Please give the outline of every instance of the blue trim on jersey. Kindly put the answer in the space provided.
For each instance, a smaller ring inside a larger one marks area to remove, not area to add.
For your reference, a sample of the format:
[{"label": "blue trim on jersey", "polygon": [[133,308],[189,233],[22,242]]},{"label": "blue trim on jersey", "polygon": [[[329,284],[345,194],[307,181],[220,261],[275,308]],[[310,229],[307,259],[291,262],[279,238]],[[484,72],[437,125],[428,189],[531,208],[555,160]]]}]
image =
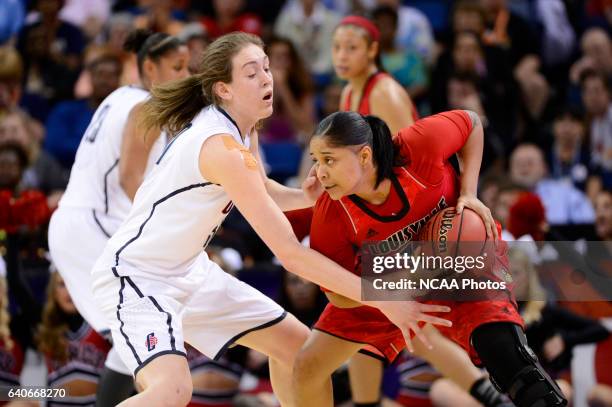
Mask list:
[{"label": "blue trim on jersey", "polygon": [[218,351],[213,360],[218,361],[223,355],[227,350],[233,344],[242,337],[252,332],[270,327],[280,322],[286,318],[288,314],[287,311],[283,311],[283,313],[278,317],[272,320],[255,327],[246,330],[238,334],[233,337]]},{"label": "blue trim on jersey", "polygon": [[[170,337],[170,342],[172,350],[175,351],[177,347],[175,346],[176,340],[173,334],[173,329],[171,324],[172,320],[172,317],[170,313],[165,311],[158,303],[153,296],[146,296],[153,304],[157,309],[158,311],[167,315],[167,320],[166,322],[168,326],[168,333]],[[141,298],[145,298],[144,294],[141,291],[136,285],[130,277],[124,277],[127,281],[132,287],[139,296]]]},{"label": "blue trim on jersey", "polygon": [[[117,311],[116,316],[120,323],[120,327],[119,329],[122,335],[125,339],[128,346],[132,352],[136,360],[139,365],[142,363],[135,349],[131,343],[128,336],[124,331],[123,328],[125,324],[124,321],[121,320],[120,313],[121,306],[123,302],[123,291],[125,287],[125,283],[124,281],[125,277],[120,277],[120,284],[121,286],[119,292],[119,303],[117,306]],[[112,271],[115,273],[117,272],[114,270]]]},{"label": "blue trim on jersey", "polygon": [[108,238],[112,237],[111,236],[104,228],[98,218],[96,214],[96,213],[95,209],[92,209],[93,218],[103,234]]},{"label": "blue trim on jersey", "polygon": [[104,190],[105,210],[105,214],[108,214],[108,176],[113,169],[118,165],[120,159],[116,159],[116,160],[112,166],[107,170],[104,176]]},{"label": "blue trim on jersey", "polygon": [[171,354],[176,355],[182,356],[186,358],[187,358],[186,354],[181,351],[177,351],[167,350],[155,354],[150,357],[143,362],[138,364],[140,365],[134,370],[133,376],[136,377],[137,373],[148,364],[155,359],[160,356]]},{"label": "blue trim on jersey", "polygon": [[224,115],[236,128],[240,136],[241,140],[245,140],[244,139],[240,130],[236,122],[224,109],[219,106],[216,106],[216,109]]},{"label": "blue trim on jersey", "polygon": [[173,333],[173,329],[171,324],[172,320],[172,317],[170,313],[163,310],[161,306],[158,303],[153,296],[148,296],[148,297],[154,305],[161,313],[165,313],[167,316],[167,320],[166,322],[168,326],[168,332],[170,336],[170,341],[171,349],[176,352],[176,347],[175,345],[176,341],[174,336]]},{"label": "blue trim on jersey", "polygon": [[166,153],[170,147],[176,140],[177,138],[187,130],[192,127],[192,123],[191,122],[187,124],[185,128],[184,128],[175,135],[172,139],[165,147],[160,156],[156,162],[156,165],[160,165],[159,164]]},{"label": "blue trim on jersey", "polygon": [[[116,258],[115,267],[119,266],[119,258],[120,254],[128,245],[132,243],[139,238],[142,233],[144,228],[147,223],[152,217],[157,206],[172,197],[195,188],[204,187],[208,186],[213,184],[209,182],[194,184],[181,188],[172,192],[155,202],[152,206],[151,211],[149,215],[141,225],[138,232],[134,237],[129,240],[116,252],[115,257]],[[114,273],[118,276],[115,269],[113,268]]]},{"label": "blue trim on jersey", "polygon": [[[120,276],[117,270],[119,263],[119,257],[121,252],[128,246],[139,238],[143,231],[145,226],[152,217],[157,206],[172,197],[195,188],[204,187],[214,184],[207,182],[205,183],[193,184],[179,189],[172,192],[160,199],[153,204],[149,215],[140,226],[137,234],[126,242],[115,254],[116,264],[111,269],[115,277],[120,278],[121,287],[119,291],[119,303],[117,307],[117,318],[120,323],[120,331],[125,339],[128,346],[131,350],[138,364],[143,365],[128,337],[123,330],[125,323],[121,320],[120,313],[121,306],[123,302],[123,291],[125,287],[125,279],[130,284],[138,295],[142,298],[143,294],[129,277]],[[167,351],[176,353],[181,351],[176,351],[175,342],[175,338],[173,334],[173,329],[171,325],[171,314],[163,310],[154,298],[149,295],[149,298],[160,312],[167,314],[168,317],[167,322],[169,329],[169,333],[171,340],[172,351]],[[139,369],[143,366],[139,366],[136,370],[135,374]],[[185,354],[181,352],[180,354]]]}]

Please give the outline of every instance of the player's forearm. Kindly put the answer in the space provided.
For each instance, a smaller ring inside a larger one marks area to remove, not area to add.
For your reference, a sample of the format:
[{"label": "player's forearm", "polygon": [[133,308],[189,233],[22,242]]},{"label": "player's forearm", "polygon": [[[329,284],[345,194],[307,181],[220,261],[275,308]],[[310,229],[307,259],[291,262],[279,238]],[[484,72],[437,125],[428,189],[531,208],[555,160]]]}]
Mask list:
[{"label": "player's forearm", "polygon": [[476,195],[477,191],[478,180],[481,164],[484,145],[484,138],[483,127],[477,114],[473,112],[469,112],[473,125],[472,130],[465,144],[458,153],[461,166],[460,185],[460,193],[463,195]]},{"label": "player's forearm", "polygon": [[340,266],[336,263],[321,254],[309,249],[302,247],[296,247],[288,257],[281,261],[286,269],[295,274],[316,284],[352,300],[361,302],[361,281],[359,277]]},{"label": "player's forearm", "polygon": [[309,200],[301,189],[287,187],[271,179],[266,179],[266,190],[275,203],[283,212],[312,207],[314,203]]}]

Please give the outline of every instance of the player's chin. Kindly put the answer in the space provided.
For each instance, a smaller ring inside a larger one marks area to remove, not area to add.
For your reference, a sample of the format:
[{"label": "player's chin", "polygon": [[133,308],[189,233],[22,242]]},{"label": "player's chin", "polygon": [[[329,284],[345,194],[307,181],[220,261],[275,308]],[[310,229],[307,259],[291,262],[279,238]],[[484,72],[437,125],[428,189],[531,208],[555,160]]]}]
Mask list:
[{"label": "player's chin", "polygon": [[273,107],[270,103],[270,105],[265,104],[260,110],[260,118],[263,119],[270,117],[273,113]]},{"label": "player's chin", "polygon": [[326,191],[331,199],[334,200],[340,200],[344,195],[337,187],[333,187],[335,188],[326,189]]}]

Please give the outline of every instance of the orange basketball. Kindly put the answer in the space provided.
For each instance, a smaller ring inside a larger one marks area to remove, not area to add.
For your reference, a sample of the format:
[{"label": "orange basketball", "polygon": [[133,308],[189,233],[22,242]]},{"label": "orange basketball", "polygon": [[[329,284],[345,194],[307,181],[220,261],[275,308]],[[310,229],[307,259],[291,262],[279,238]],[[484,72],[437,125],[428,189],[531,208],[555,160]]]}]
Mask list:
[{"label": "orange basketball", "polygon": [[[423,227],[419,233],[418,240],[423,241],[431,242],[432,254],[457,255],[479,254],[483,249],[487,239],[486,230],[484,223],[478,214],[470,209],[466,208],[458,215],[454,207],[450,207],[442,210],[432,217]],[[449,253],[444,253],[448,247]]]}]

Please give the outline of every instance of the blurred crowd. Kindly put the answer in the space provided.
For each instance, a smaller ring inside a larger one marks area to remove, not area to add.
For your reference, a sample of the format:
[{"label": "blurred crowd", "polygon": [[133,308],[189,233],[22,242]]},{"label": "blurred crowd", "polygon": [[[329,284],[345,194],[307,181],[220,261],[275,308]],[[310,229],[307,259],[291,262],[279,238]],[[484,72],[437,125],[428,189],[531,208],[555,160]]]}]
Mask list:
[{"label": "blurred crowd", "polygon": [[[270,177],[292,186],[300,185],[302,157],[318,120],[338,109],[343,84],[335,75],[330,52],[334,30],[343,15],[357,14],[369,17],[379,28],[381,65],[407,90],[422,117],[452,109],[468,109],[477,112],[485,127],[485,145],[479,194],[502,225],[507,240],[535,241],[534,251],[514,249],[511,253],[518,274],[526,275],[521,290],[536,290],[541,296],[522,305],[535,351],[574,397],[576,405],[612,406],[612,344],[604,327],[612,328],[611,283],[606,290],[595,286],[587,301],[557,302],[558,294],[545,280],[556,272],[558,257],[543,255],[541,241],[612,241],[612,0],[37,0],[1,0],[0,5],[0,226],[0,249],[4,259],[0,268],[0,349],[9,349],[14,359],[0,359],[0,384],[18,384],[27,348],[41,354],[48,368],[48,385],[71,388],[62,370],[71,363],[78,366],[79,380],[91,384],[73,389],[87,406],[109,345],[83,322],[47,256],[46,225],[66,185],[79,142],[97,107],[114,89],[138,80],[136,56],[122,50],[123,41],[131,30],[140,27],[177,36],[190,48],[189,71],[197,73],[202,50],[219,35],[238,30],[256,34],[264,38],[274,79],[274,112],[260,131],[262,154]],[[309,326],[315,322],[326,301],[316,286],[286,272],[236,210],[232,212],[207,251],[224,269],[272,297]],[[221,361],[213,361],[190,351],[195,391],[193,405],[274,405],[264,356],[236,348]],[[384,385],[389,406],[459,405],[445,398],[451,385],[423,362],[406,355],[386,369]],[[336,402],[351,400],[345,371],[338,371],[334,379]],[[586,342],[598,349],[579,365],[571,349],[582,352]],[[591,382],[575,381],[586,369],[593,372]],[[81,349],[84,336],[90,349]]]}]

